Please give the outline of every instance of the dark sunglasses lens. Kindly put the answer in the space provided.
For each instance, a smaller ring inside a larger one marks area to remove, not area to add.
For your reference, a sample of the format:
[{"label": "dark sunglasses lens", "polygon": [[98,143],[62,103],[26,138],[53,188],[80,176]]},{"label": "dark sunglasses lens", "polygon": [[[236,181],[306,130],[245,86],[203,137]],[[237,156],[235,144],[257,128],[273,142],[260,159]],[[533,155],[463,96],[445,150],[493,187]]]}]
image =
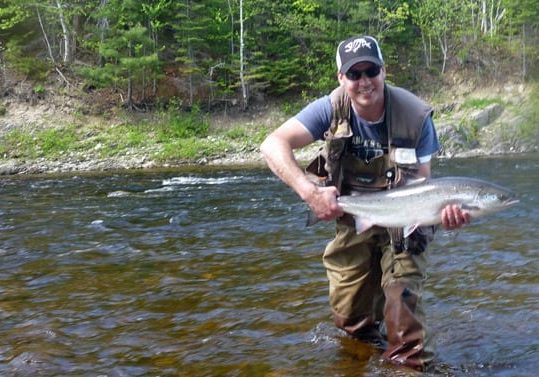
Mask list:
[{"label": "dark sunglasses lens", "polygon": [[366,75],[370,78],[374,78],[375,77],[379,74],[381,69],[380,68],[380,67],[376,65],[369,68],[370,69],[365,70]]},{"label": "dark sunglasses lens", "polygon": [[380,66],[375,65],[363,71],[359,70],[351,70],[346,73],[346,77],[350,80],[352,81],[356,81],[360,79],[363,73],[364,73],[368,76],[366,77],[372,78],[376,77],[380,72],[381,68]]},{"label": "dark sunglasses lens", "polygon": [[354,81],[358,80],[361,76],[362,75],[362,71],[355,70],[351,70],[347,72],[346,71],[346,76],[349,80]]}]

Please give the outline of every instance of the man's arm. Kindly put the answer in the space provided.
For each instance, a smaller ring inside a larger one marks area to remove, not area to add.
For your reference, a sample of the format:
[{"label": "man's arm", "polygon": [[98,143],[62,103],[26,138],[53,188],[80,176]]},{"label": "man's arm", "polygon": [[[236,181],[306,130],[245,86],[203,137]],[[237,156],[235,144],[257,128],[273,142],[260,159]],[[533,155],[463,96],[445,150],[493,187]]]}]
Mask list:
[{"label": "man's arm", "polygon": [[300,148],[306,146],[314,141],[313,137],[307,129],[296,118],[291,118],[268,136],[261,145],[260,149],[269,167],[273,172],[277,176],[286,184],[294,190],[309,206],[318,218],[324,220],[331,220],[336,218],[342,216],[343,212],[337,203],[338,190],[334,186],[324,187],[317,186],[308,179],[296,160],[293,153],[294,149]]}]

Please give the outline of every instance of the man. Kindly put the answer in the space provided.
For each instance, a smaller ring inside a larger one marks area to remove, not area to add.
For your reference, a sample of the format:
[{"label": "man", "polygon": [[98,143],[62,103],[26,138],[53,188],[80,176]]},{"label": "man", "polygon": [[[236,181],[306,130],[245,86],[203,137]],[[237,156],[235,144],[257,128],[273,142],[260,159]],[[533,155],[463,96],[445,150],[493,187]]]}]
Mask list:
[{"label": "man", "polygon": [[[385,346],[383,357],[393,363],[402,364],[423,370],[434,357],[425,323],[421,299],[426,266],[425,249],[433,234],[433,227],[421,227],[405,239],[399,230],[374,227],[361,234],[356,233],[353,218],[342,211],[337,202],[337,196],[356,192],[389,189],[404,183],[409,176],[430,178],[431,171],[430,158],[440,148],[431,117],[432,109],[418,98],[406,90],[386,84],[384,62],[378,42],[370,36],[354,36],[340,43],[337,49],[337,76],[340,85],[332,93],[313,102],[270,134],[261,145],[261,151],[271,170],[306,202],[317,217],[323,220],[336,220],[336,237],[327,245],[323,259],[329,281],[329,298],[336,325],[357,338]],[[303,171],[295,159],[293,150],[306,146],[317,139],[326,140],[321,154]],[[442,210],[441,223],[447,229],[457,228],[470,221],[470,215],[453,204]]]}]

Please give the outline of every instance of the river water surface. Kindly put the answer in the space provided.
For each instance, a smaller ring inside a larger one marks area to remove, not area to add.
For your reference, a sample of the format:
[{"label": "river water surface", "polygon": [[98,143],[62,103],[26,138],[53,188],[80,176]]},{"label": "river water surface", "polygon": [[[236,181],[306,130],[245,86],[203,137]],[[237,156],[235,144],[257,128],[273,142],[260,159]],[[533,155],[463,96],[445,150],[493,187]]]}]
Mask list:
[{"label": "river water surface", "polygon": [[[305,227],[306,208],[297,197],[265,168],[202,168],[162,171],[127,172],[86,175],[3,177],[0,181],[0,375],[11,376],[408,376],[410,372],[381,363],[377,351],[348,337],[333,327],[327,300],[327,282],[321,260],[322,250],[333,233],[333,223],[320,223],[310,228]],[[436,371],[427,375],[462,376],[536,376],[539,370],[539,189],[539,155],[435,162],[435,176],[457,175],[478,177],[505,185],[520,194],[520,204],[504,212],[477,220],[457,233],[438,232],[430,252],[430,271],[425,293],[426,309],[439,354]]]}]

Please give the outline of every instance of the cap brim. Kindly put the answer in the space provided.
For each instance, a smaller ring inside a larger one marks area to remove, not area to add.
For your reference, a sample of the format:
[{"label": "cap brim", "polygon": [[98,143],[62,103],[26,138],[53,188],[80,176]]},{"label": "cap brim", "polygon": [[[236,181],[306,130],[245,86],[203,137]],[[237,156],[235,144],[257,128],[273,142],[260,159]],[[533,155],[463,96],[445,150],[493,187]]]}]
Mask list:
[{"label": "cap brim", "polygon": [[382,62],[378,58],[370,56],[366,56],[368,57],[359,57],[351,60],[341,66],[340,71],[341,73],[345,74],[350,68],[356,64],[363,62],[370,62],[375,64],[379,66],[383,66]]}]

